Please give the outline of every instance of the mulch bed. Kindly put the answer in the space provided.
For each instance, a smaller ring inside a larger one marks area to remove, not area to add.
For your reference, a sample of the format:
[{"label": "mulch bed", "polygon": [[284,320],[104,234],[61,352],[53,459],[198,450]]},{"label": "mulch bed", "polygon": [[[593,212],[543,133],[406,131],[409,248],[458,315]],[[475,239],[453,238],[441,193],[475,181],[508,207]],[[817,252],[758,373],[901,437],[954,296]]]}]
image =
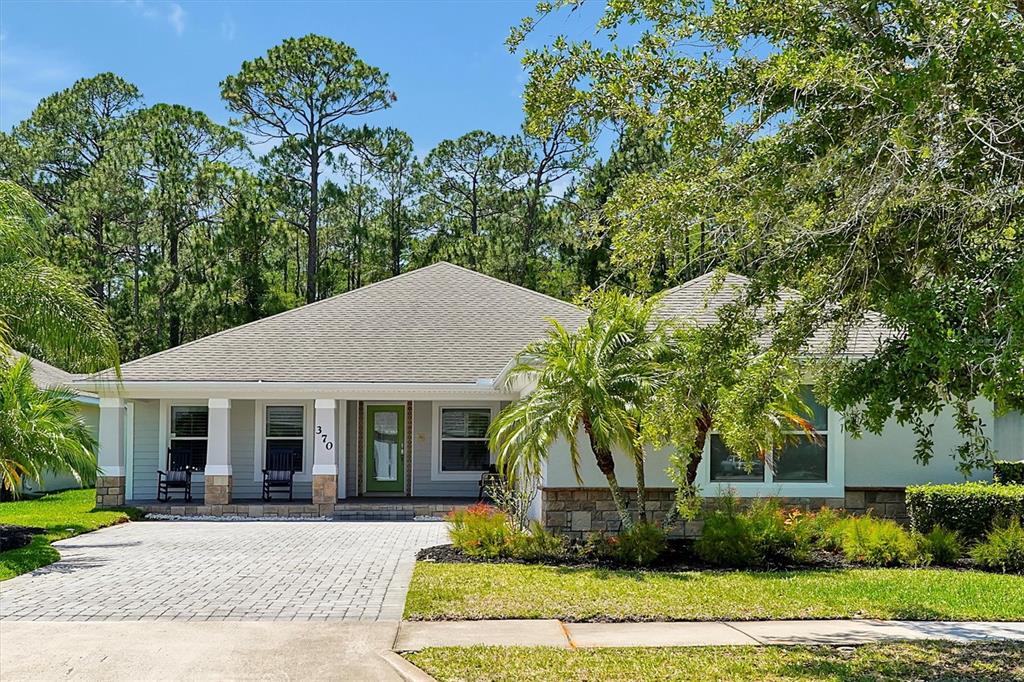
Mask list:
[{"label": "mulch bed", "polygon": [[44,534],[48,531],[43,528],[5,524],[0,524],[0,551],[6,551],[19,548],[30,544],[34,535]]}]

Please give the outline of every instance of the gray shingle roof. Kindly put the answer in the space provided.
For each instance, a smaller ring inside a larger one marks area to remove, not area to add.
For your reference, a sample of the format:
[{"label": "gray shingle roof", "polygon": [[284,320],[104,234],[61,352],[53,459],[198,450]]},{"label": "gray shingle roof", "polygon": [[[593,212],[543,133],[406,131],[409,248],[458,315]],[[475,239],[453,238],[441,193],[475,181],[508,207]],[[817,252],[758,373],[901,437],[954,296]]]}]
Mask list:
[{"label": "gray shingle roof", "polygon": [[81,376],[71,373],[15,350],[11,350],[11,355],[15,360],[24,357],[28,357],[33,369],[32,373],[35,384],[41,388],[67,388],[72,387],[72,382]]},{"label": "gray shingle roof", "polygon": [[[340,295],[218,333],[122,365],[123,381],[399,382],[476,384],[479,380],[496,378],[508,362],[528,343],[542,337],[552,318],[573,329],[586,319],[586,311],[571,304],[447,263],[438,263]],[[101,378],[112,378],[108,371]]]},{"label": "gray shingle roof", "polygon": [[[711,324],[716,320],[719,309],[743,296],[751,281],[745,277],[731,273],[726,274],[722,286],[714,291],[715,273],[708,273],[662,293],[658,314],[664,318],[692,321],[699,325]],[[889,337],[891,332],[879,314],[870,312],[859,326],[849,334],[846,355],[857,356],[871,355],[876,351],[881,340]],[[816,332],[808,341],[807,348],[810,353],[823,353],[827,348],[832,335],[830,329],[826,328]],[[784,302],[798,300],[802,294],[792,289],[784,289],[779,292],[779,298]]]}]

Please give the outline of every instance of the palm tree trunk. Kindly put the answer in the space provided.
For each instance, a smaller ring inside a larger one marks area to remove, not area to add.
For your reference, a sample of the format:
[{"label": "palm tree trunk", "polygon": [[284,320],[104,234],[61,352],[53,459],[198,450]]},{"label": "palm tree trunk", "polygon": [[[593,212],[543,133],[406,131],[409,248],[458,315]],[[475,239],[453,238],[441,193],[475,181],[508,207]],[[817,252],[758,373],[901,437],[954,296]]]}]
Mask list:
[{"label": "palm tree trunk", "polygon": [[679,512],[683,496],[693,494],[693,488],[700,463],[702,459],[708,433],[712,425],[712,413],[705,407],[696,421],[696,429],[690,457],[687,466],[686,484],[678,487],[676,491],[673,505],[666,517],[665,527],[673,526],[680,518]]},{"label": "palm tree trunk", "polygon": [[645,522],[647,521],[646,482],[645,481],[645,464],[642,450],[638,452],[635,452],[633,457],[636,475],[636,487],[637,507],[640,519]]},{"label": "palm tree trunk", "polygon": [[621,522],[622,530],[629,530],[633,528],[634,524],[633,519],[629,512],[628,505],[628,500],[622,491],[618,483],[614,472],[605,473],[610,492]]},{"label": "palm tree trunk", "polygon": [[588,416],[584,414],[582,421],[589,438],[592,451],[599,469],[606,478],[623,530],[630,530],[634,524],[628,508],[628,501],[625,497],[618,483],[614,469],[614,460],[610,449],[599,445],[595,441],[591,422]]}]

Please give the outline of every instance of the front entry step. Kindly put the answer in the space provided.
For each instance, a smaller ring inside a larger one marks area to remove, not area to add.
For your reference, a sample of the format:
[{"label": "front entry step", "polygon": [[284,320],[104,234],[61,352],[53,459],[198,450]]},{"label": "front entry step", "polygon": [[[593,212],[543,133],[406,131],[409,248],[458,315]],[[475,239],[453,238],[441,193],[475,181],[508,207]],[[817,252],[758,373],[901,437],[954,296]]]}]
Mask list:
[{"label": "front entry step", "polygon": [[440,498],[404,501],[398,500],[377,501],[371,498],[359,498],[354,500],[340,501],[335,504],[333,516],[337,520],[365,520],[396,521],[413,520],[418,518],[427,519],[443,518],[453,510],[464,509],[474,502],[473,500]]}]

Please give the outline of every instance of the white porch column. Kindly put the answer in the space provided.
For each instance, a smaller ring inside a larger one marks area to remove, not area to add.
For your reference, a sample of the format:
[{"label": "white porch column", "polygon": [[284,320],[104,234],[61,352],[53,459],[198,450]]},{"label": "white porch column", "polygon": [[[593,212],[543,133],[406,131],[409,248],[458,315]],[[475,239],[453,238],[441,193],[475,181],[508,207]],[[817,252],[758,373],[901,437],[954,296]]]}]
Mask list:
[{"label": "white porch column", "polygon": [[232,486],[230,400],[221,398],[210,398],[208,404],[208,427],[207,460],[204,472],[204,504],[209,505],[224,505],[230,503]]},{"label": "white porch column", "polygon": [[96,482],[96,507],[109,507],[122,506],[125,501],[125,437],[124,433],[125,415],[125,403],[123,399],[102,397],[100,401],[99,442],[98,464],[101,470]]},{"label": "white porch column", "polygon": [[[338,470],[335,449],[337,445],[336,436],[337,401],[330,399],[316,399],[314,407],[315,416],[314,439],[314,455],[312,472],[313,480],[313,504],[332,507],[337,498],[338,482],[337,484]],[[321,514],[329,513],[329,509],[321,508]]]}]

